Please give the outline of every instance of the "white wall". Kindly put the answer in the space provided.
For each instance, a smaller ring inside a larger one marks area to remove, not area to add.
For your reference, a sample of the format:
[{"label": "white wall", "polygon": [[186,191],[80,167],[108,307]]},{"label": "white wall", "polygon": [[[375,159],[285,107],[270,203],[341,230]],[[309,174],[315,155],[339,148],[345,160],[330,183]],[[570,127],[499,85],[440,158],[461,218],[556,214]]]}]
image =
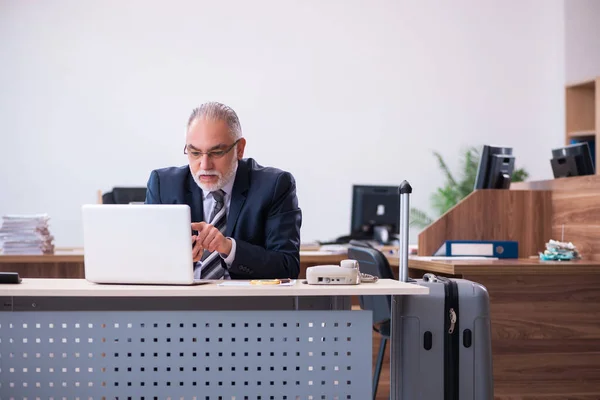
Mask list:
[{"label": "white wall", "polygon": [[566,83],[570,84],[592,79],[600,76],[600,1],[594,0],[565,0],[565,48],[566,70]]},{"label": "white wall", "polygon": [[81,245],[80,204],[96,202],[96,189],[107,190],[116,185],[144,185],[152,168],[185,164],[183,131],[188,114],[195,105],[208,100],[222,101],[237,109],[248,143],[246,156],[293,172],[297,180],[299,200],[304,213],[302,241],[333,238],[349,231],[351,184],[397,184],[405,178],[415,187],[411,204],[429,210],[429,196],[443,181],[431,152],[439,150],[456,170],[459,153],[465,146],[489,143],[514,146],[518,166],[526,167],[534,180],[550,178],[550,148],[562,143],[563,118],[564,52],[563,2],[559,0],[455,0],[400,1],[396,0],[229,1],[95,1],[59,0],[38,2],[0,1],[0,214],[49,212],[57,246]]}]

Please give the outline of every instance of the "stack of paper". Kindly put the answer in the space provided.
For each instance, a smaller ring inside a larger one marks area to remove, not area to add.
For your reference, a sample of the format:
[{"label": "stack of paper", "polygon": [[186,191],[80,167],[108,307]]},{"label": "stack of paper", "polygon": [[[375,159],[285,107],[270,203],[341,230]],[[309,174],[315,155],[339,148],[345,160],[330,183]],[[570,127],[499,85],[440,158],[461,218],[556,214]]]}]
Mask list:
[{"label": "stack of paper", "polygon": [[35,215],[6,215],[2,217],[2,223],[0,229],[0,248],[5,255],[32,255],[53,254],[54,250],[53,237],[50,233],[48,226],[49,217],[45,214],[37,214]]},{"label": "stack of paper", "polygon": [[539,254],[541,260],[548,261],[561,261],[565,260],[567,261],[574,260],[582,258],[581,257],[575,245],[570,242],[563,242],[554,240],[550,240],[550,241],[546,243],[546,249],[544,252]]}]

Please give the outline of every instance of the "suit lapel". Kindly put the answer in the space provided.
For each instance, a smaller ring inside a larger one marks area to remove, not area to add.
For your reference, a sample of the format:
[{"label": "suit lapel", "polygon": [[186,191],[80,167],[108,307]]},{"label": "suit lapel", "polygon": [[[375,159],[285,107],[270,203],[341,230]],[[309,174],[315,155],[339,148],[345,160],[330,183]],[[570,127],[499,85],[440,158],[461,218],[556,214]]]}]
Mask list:
[{"label": "suit lapel", "polygon": [[191,216],[192,222],[200,222],[204,221],[203,202],[203,195],[202,191],[195,182],[192,176],[190,171],[188,174],[188,189],[186,195],[186,204],[190,205],[191,212]]},{"label": "suit lapel", "polygon": [[242,207],[245,202],[249,185],[249,170],[244,160],[239,160],[238,164],[238,168],[233,186],[229,212],[227,218],[227,227],[225,235],[231,237],[233,232]]}]

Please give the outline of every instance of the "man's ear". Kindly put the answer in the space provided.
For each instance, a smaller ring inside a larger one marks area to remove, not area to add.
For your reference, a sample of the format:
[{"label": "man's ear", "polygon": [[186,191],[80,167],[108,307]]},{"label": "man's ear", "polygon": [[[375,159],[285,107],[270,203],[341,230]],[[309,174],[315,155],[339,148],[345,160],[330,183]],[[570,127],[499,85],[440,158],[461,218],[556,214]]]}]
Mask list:
[{"label": "man's ear", "polygon": [[246,142],[245,138],[241,138],[236,147],[237,149],[237,156],[238,160],[241,160],[243,157],[246,144]]}]

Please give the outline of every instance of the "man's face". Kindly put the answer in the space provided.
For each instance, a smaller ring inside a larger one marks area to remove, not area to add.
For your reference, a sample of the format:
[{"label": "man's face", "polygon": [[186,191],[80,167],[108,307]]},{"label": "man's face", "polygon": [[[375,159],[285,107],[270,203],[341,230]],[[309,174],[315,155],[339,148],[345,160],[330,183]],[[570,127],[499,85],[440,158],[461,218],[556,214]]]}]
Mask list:
[{"label": "man's face", "polygon": [[232,178],[237,168],[237,161],[242,158],[246,142],[243,138],[238,141],[237,145],[232,148],[234,142],[225,121],[197,118],[190,125],[186,137],[186,147],[190,169],[195,181],[202,190],[208,192],[220,189]]}]

